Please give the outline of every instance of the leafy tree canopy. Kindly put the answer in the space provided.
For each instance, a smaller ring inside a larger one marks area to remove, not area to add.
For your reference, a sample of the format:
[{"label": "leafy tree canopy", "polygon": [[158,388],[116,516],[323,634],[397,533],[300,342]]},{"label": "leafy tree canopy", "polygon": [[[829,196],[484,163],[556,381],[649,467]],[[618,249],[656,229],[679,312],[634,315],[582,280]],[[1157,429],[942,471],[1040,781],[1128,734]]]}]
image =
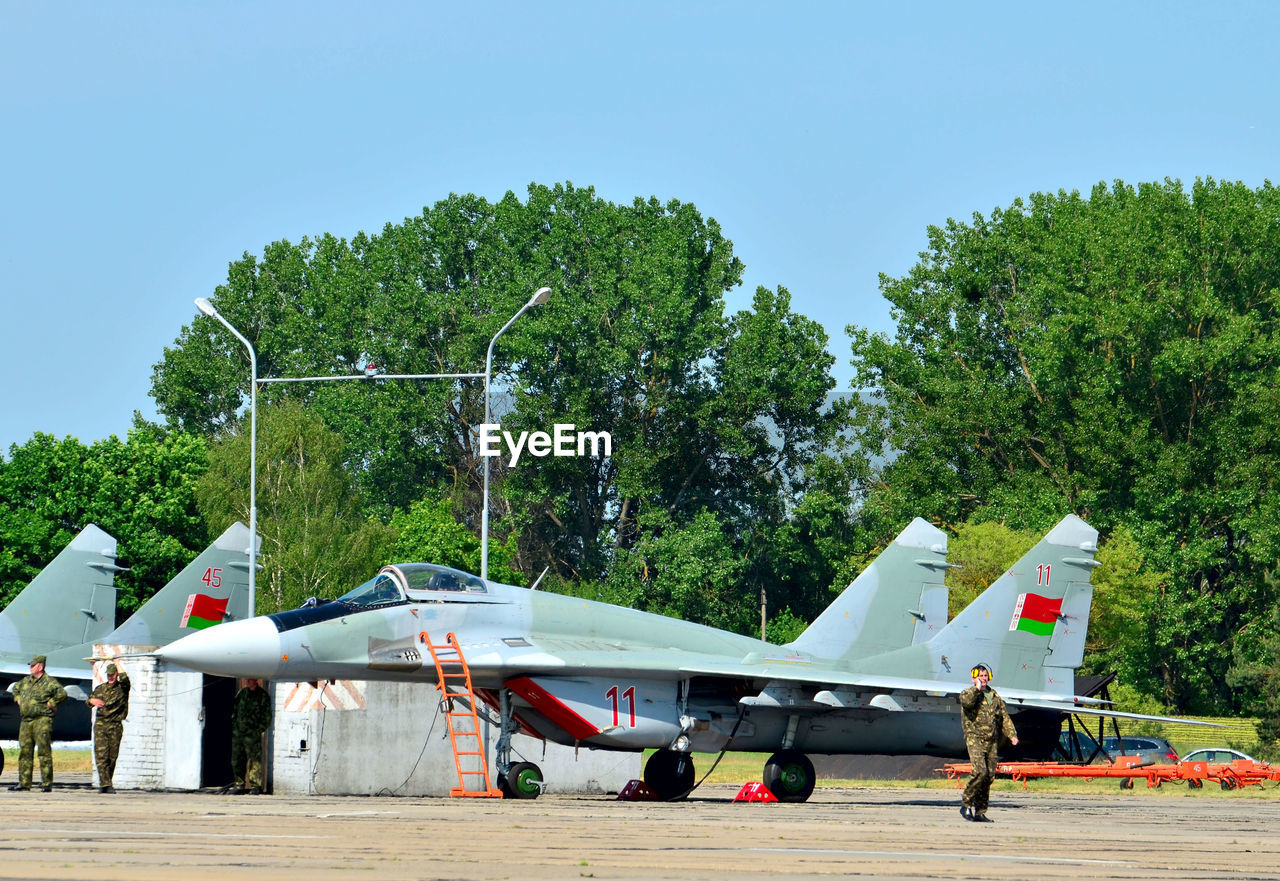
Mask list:
[{"label": "leafy tree canopy", "polygon": [[[210,300],[257,350],[260,376],[353,376],[372,363],[388,374],[467,373],[481,371],[492,338],[539,286],[551,286],[552,298],[517,321],[493,348],[493,374],[501,428],[515,436],[571,424],[575,431],[610,432],[611,450],[571,457],[526,455],[513,467],[506,452],[490,461],[493,540],[515,539],[512,565],[528,579],[549,564],[558,582],[605,580],[643,545],[646,561],[683,553],[684,540],[662,541],[667,530],[718,531],[744,560],[744,596],[758,596],[769,539],[810,484],[810,465],[836,438],[840,413],[824,409],[833,361],[821,326],[791,310],[789,291],[758,289],[751,308],[726,316],[723,294],[740,283],[743,266],[717,224],[686,203],[643,198],[622,206],[566,184],[530,187],[524,201],[509,193],[495,204],[473,195],[452,196],[377,234],[277,242],[235,262]],[[343,461],[370,507],[384,522],[423,498],[446,498],[471,533],[479,533],[482,461],[478,428],[484,417],[483,383],[473,380],[374,381],[270,384],[259,392],[262,408],[289,400],[303,403],[343,440]],[[244,349],[214,319],[200,316],[155,365],[152,393],[170,425],[216,433],[236,424],[248,393]]]},{"label": "leafy tree canopy", "polygon": [[1222,711],[1239,701],[1223,680],[1240,627],[1269,609],[1277,597],[1261,575],[1280,555],[1280,438],[1273,429],[1280,409],[1278,310],[1280,303],[1280,193],[1269,183],[1257,189],[1205,178],[1186,190],[1180,182],[1098,185],[1087,198],[1077,192],[1039,193],[990,214],[929,229],[929,247],[905,278],[882,277],[881,289],[894,306],[899,328],[893,338],[850,326],[856,385],[876,392],[856,402],[858,436],[874,454],[897,454],[868,489],[863,514],[870,527],[918,514],[955,524],[976,508],[1039,532],[1073,510],[1105,533],[1123,524],[1168,579],[1163,592],[1144,606],[1162,696],[1179,710]]}]

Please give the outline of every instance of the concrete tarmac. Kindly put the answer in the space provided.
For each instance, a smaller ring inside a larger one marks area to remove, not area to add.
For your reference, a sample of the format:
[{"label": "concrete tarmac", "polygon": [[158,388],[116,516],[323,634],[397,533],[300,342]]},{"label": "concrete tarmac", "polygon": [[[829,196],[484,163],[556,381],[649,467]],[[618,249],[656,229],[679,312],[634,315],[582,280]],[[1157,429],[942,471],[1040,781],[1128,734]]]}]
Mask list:
[{"label": "concrete tarmac", "polygon": [[810,879],[852,875],[883,879],[931,878],[954,879],[1280,879],[1280,796],[1232,792],[1216,798],[1191,793],[1157,797],[1118,792],[1100,781],[1097,795],[1000,791],[992,798],[992,824],[967,823],[958,813],[958,791],[908,788],[819,788],[809,802],[797,805],[732,803],[737,786],[707,786],[681,803],[623,802],[607,796],[544,796],[535,800],[240,796],[173,792],[100,794],[86,783],[87,775],[63,775],[52,793],[0,791],[6,830],[0,842],[0,878],[159,881],[226,879],[293,881],[432,879]]}]

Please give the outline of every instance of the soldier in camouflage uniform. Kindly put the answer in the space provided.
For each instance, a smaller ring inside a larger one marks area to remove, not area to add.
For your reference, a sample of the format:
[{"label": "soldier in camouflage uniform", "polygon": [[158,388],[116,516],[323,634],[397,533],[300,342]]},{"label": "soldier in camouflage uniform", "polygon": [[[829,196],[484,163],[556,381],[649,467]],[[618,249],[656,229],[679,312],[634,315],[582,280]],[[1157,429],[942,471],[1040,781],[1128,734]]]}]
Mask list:
[{"label": "soldier in camouflage uniform", "polygon": [[96,709],[93,731],[94,751],[101,793],[114,793],[113,777],[123,732],[123,724],[128,712],[128,701],[131,684],[127,674],[119,671],[115,663],[106,666],[106,681],[95,688],[89,698],[88,703]]},{"label": "soldier in camouflage uniform", "polygon": [[272,707],[269,695],[259,679],[246,679],[244,688],[236,695],[233,707],[232,724],[232,768],[235,794],[244,794],[247,782],[249,794],[260,794],[263,786],[262,737],[270,726],[272,717]]},{"label": "soldier in camouflage uniform", "polygon": [[964,789],[960,813],[965,819],[977,822],[991,822],[986,815],[990,788],[997,766],[997,752],[1002,734],[1013,746],[1019,743],[1016,730],[999,695],[989,688],[990,670],[983,664],[978,664],[971,671],[973,686],[963,691],[959,696],[962,712],[962,726],[972,768],[971,775]]},{"label": "soldier in camouflage uniform", "polygon": [[35,749],[38,745],[43,792],[51,792],[53,778],[52,741],[53,721],[57,706],[66,698],[65,689],[57,680],[45,673],[46,656],[37,654],[30,662],[30,675],[22,679],[13,687],[12,694],[19,706],[21,718],[19,730],[19,783],[9,788],[13,790],[30,791],[32,781]]}]

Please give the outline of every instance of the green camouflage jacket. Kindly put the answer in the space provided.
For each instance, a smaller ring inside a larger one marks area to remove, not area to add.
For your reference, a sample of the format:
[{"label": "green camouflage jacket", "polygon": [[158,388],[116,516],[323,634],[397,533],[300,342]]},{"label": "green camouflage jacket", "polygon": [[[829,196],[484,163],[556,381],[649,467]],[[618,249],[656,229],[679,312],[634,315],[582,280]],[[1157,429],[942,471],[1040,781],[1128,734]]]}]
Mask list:
[{"label": "green camouflage jacket", "polygon": [[252,737],[259,736],[269,728],[272,717],[272,706],[268,691],[262,687],[252,689],[244,688],[236,696],[233,707],[232,726],[234,736]]},{"label": "green camouflage jacket", "polygon": [[1016,730],[1007,712],[1002,698],[992,689],[981,690],[976,687],[970,687],[962,692],[959,697],[962,710],[963,733],[967,744],[996,743],[997,733],[1003,734],[1006,741],[1016,737]]},{"label": "green camouflage jacket", "polygon": [[119,673],[115,684],[105,682],[96,687],[90,695],[90,700],[99,699],[105,703],[96,709],[96,721],[105,722],[122,722],[127,718],[128,710],[128,702],[131,685],[128,675],[124,673]]},{"label": "green camouflage jacket", "polygon": [[[31,719],[43,717],[54,717],[56,710],[56,706],[66,698],[65,688],[55,679],[46,673],[37,680],[29,675],[20,680],[13,689],[12,694],[19,703],[22,719]],[[51,700],[54,705],[52,708],[48,705]]]}]

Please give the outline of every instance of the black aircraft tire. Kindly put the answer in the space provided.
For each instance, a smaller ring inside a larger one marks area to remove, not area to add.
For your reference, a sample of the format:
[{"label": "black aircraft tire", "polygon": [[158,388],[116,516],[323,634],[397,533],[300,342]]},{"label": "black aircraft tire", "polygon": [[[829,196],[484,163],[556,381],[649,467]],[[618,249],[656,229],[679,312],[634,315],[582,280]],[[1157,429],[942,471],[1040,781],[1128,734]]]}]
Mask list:
[{"label": "black aircraft tire", "polygon": [[503,776],[498,783],[506,796],[516,799],[536,799],[542,792],[543,775],[540,769],[536,764],[527,762],[512,763],[507,775]]},{"label": "black aircraft tire", "polygon": [[4,769],[4,755],[2,750],[0,750],[0,774],[2,774]]},{"label": "black aircraft tire", "polygon": [[1191,788],[1198,789],[1203,788],[1203,781],[1193,778],[1189,778],[1187,781],[1189,787]]},{"label": "black aircraft tire", "polygon": [[1133,778],[1121,778],[1119,785],[1121,789],[1132,789],[1134,785]]},{"label": "black aircraft tire", "polygon": [[537,765],[526,762],[518,762],[511,765],[507,775],[498,774],[497,785],[506,798],[525,799],[533,799],[538,797],[541,793],[542,774]]},{"label": "black aircraft tire", "polygon": [[695,772],[692,758],[689,754],[668,750],[658,750],[647,761],[644,770],[644,782],[661,800],[668,801],[682,798],[690,792],[695,782]]},{"label": "black aircraft tire", "polygon": [[813,792],[816,782],[816,774],[813,764],[806,755],[798,750],[791,749],[781,751],[772,755],[764,767],[764,784],[780,802],[805,802]]}]

